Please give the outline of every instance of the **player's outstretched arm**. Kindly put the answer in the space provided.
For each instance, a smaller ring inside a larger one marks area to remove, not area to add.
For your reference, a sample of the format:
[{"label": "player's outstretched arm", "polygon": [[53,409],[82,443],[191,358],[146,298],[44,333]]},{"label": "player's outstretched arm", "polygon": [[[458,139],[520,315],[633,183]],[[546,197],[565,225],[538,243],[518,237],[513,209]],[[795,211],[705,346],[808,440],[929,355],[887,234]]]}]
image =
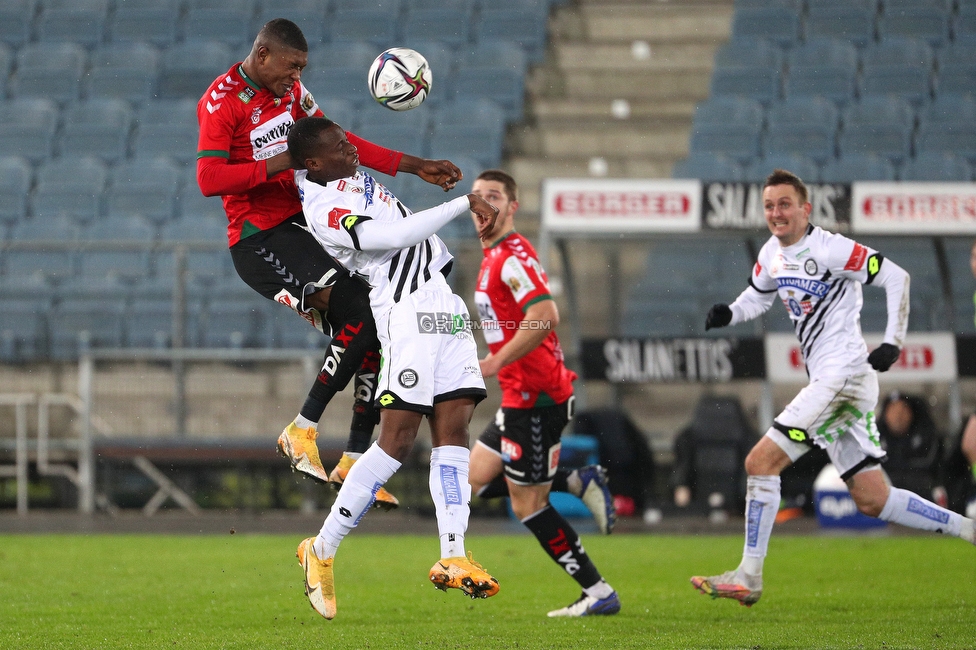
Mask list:
[{"label": "player's outstretched arm", "polygon": [[497,209],[473,194],[469,194],[414,214],[408,218],[392,222],[378,222],[362,217],[346,217],[356,230],[357,249],[362,250],[394,250],[413,246],[424,241],[453,219],[483,204],[497,213]]},{"label": "player's outstretched arm", "polygon": [[[907,331],[910,306],[910,276],[906,271],[889,259],[873,256],[869,260],[869,280],[874,284],[883,287],[886,292],[887,315],[888,319],[883,343],[869,354],[868,361],[873,368],[881,373],[887,371],[900,356],[900,349],[903,344]],[[878,265],[875,269],[870,268],[871,262]]]},{"label": "player's outstretched arm", "polygon": [[728,305],[719,303],[712,306],[706,317],[706,331],[713,328],[718,328],[728,326],[732,319],[732,312]]},{"label": "player's outstretched arm", "polygon": [[398,171],[402,171],[415,174],[429,183],[437,185],[448,191],[454,188],[457,182],[463,178],[461,170],[449,160],[434,160],[424,159],[404,153],[399,164]]}]

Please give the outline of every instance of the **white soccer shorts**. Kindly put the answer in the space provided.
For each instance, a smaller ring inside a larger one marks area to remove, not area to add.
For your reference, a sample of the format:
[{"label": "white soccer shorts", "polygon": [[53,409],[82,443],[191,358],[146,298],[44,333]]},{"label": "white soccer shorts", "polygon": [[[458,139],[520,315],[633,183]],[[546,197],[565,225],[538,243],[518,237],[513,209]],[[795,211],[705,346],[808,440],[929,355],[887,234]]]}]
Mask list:
[{"label": "white soccer shorts", "polygon": [[477,348],[470,326],[470,319],[464,301],[453,292],[439,272],[416,291],[404,298],[378,320],[377,331],[382,350],[382,362],[378,379],[377,402],[381,408],[412,410],[430,415],[436,402],[471,396],[477,403],[487,395],[481,373]]},{"label": "white soccer shorts", "polygon": [[825,449],[837,470],[845,479],[871,463],[871,459],[879,459],[886,455],[880,444],[874,413],[879,393],[877,374],[872,371],[861,375],[827,378],[813,381],[797,395],[776,419],[773,427],[766,433],[794,462],[810,449],[810,443]]}]

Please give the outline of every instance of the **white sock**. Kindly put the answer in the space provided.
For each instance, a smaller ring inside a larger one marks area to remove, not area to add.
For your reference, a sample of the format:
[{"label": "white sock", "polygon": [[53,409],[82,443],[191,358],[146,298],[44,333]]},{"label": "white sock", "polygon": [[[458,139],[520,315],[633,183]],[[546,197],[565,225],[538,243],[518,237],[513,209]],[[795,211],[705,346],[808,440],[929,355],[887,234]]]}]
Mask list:
[{"label": "white sock", "polygon": [[390,456],[374,443],[359,459],[349,471],[329,514],[313,544],[316,555],[321,559],[333,557],[341,541],[359,522],[375,501],[375,494],[400,467],[401,463]]},{"label": "white sock", "polygon": [[309,419],[299,414],[295,419],[294,422],[297,427],[301,429],[312,428],[316,428],[317,424]]},{"label": "white sock", "polygon": [[583,589],[583,592],[590,596],[600,599],[609,597],[614,591],[612,587],[604,580],[601,580],[594,585]]},{"label": "white sock", "polygon": [[740,567],[747,575],[761,576],[769,541],[781,499],[781,480],[779,476],[748,476],[747,484],[745,523],[746,527],[743,557]]},{"label": "white sock", "polygon": [[969,521],[963,516],[939,506],[907,490],[891,487],[889,491],[889,496],[879,517],[883,520],[922,530],[932,531],[965,538],[969,536],[968,541],[972,542],[972,525],[964,525],[964,520]]},{"label": "white sock", "polygon": [[465,556],[464,539],[470,512],[471,489],[468,479],[469,450],[465,447],[455,446],[440,446],[432,449],[430,463],[429,486],[436,513],[442,558]]}]

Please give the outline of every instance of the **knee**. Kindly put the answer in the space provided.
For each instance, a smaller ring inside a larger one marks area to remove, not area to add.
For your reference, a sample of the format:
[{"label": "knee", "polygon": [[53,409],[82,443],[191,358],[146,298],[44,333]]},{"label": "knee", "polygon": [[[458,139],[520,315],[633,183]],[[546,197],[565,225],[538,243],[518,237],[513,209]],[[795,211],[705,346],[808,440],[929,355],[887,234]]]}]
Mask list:
[{"label": "knee", "polygon": [[769,461],[768,456],[759,452],[756,447],[747,455],[744,463],[745,471],[748,476],[767,476],[779,473],[775,471],[773,466]]},{"label": "knee", "polygon": [[548,493],[543,495],[531,493],[517,494],[518,490],[514,490],[510,489],[512,511],[520,521],[540,511],[548,505]]},{"label": "knee", "polygon": [[854,490],[851,494],[859,512],[870,517],[879,518],[887,502],[888,494],[887,490],[880,491],[874,490],[869,492],[862,490]]}]

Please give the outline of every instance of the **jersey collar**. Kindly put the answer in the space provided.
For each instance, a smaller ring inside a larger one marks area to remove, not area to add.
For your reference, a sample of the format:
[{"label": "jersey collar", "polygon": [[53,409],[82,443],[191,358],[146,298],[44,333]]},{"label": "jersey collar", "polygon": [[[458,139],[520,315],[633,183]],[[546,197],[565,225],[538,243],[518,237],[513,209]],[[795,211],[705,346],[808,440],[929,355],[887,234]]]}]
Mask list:
[{"label": "jersey collar", "polygon": [[495,242],[484,249],[484,253],[487,255],[489,251],[499,246],[503,242],[510,237],[516,234],[516,230],[513,228],[502,236]]},{"label": "jersey collar", "polygon": [[246,83],[257,91],[264,89],[259,85],[246,74],[243,67],[243,62],[237,65],[237,71],[240,76]]}]

